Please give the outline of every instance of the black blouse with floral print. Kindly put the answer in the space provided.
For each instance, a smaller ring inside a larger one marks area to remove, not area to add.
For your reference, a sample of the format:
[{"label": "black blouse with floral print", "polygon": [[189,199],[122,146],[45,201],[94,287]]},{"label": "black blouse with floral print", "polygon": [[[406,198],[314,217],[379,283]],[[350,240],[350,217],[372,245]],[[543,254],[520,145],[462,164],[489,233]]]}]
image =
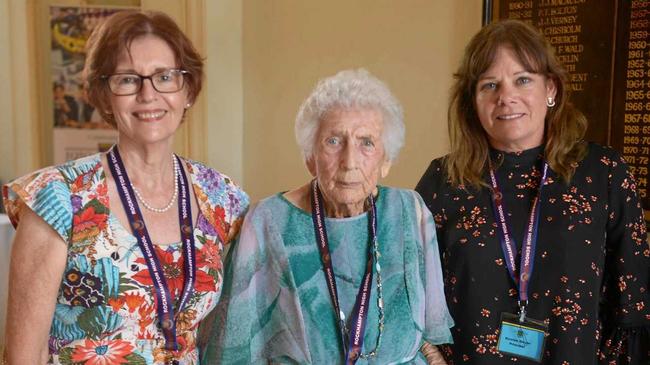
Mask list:
[{"label": "black blouse with floral print", "polygon": [[[551,170],[542,192],[540,219],[533,274],[530,282],[528,316],[544,321],[549,327],[543,359],[543,364],[572,365],[595,364],[650,364],[650,304],[648,290],[650,271],[650,249],[646,239],[646,228],[634,181],[626,164],[614,150],[590,143],[587,156],[579,163],[569,185]],[[434,215],[444,271],[446,300],[456,325],[453,329],[454,345],[442,348],[449,364],[535,364],[529,360],[515,358],[497,351],[500,317],[503,312],[517,313],[517,288],[508,274],[498,236],[489,188],[452,187],[446,176],[443,164],[444,157],[433,161],[416,188]],[[498,167],[497,175],[513,237],[520,248],[532,199],[536,196],[541,174],[543,147],[516,153],[491,152],[491,157]]]}]

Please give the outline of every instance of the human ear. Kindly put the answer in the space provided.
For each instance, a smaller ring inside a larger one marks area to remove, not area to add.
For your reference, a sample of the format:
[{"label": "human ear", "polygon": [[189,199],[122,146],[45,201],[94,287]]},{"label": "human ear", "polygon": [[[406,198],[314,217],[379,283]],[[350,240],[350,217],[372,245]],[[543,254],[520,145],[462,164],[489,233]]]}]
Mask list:
[{"label": "human ear", "polygon": [[312,177],[316,177],[317,173],[316,166],[313,155],[312,157],[310,157],[305,160],[305,164]]},{"label": "human ear", "polygon": [[546,95],[547,99],[552,98],[550,99],[555,99],[557,93],[557,89],[556,85],[555,78],[551,76],[548,76],[546,82]]},{"label": "human ear", "polygon": [[390,161],[385,159],[380,168],[380,174],[381,178],[385,178],[388,174],[392,165]]}]

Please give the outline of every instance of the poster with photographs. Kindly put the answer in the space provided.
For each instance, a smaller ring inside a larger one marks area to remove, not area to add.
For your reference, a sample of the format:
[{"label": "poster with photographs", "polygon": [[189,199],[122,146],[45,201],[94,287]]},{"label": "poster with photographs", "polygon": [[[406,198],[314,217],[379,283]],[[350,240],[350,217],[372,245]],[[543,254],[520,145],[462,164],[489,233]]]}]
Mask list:
[{"label": "poster with photographs", "polygon": [[107,123],[103,121],[99,114],[87,101],[82,78],[82,72],[85,60],[85,44],[93,29],[110,15],[126,8],[72,7],[50,6],[50,15],[51,47],[50,53],[53,101],[52,105],[53,137],[53,163],[59,163],[101,151],[105,150],[117,141],[117,132]]}]

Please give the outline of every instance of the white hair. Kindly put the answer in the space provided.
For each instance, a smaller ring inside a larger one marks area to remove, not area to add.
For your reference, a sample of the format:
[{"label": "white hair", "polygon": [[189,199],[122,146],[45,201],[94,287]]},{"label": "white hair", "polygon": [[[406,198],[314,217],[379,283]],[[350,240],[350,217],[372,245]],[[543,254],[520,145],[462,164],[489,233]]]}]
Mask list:
[{"label": "white hair", "polygon": [[366,108],[381,111],[383,118],[383,133],[382,138],[387,160],[391,162],[395,161],[404,143],[405,133],[402,108],[395,96],[391,93],[386,84],[372,75],[365,69],[361,68],[356,70],[344,70],[333,76],[320,80],[311,93],[299,108],[295,123],[295,136],[305,161],[312,157],[318,130],[323,117],[329,112],[337,108],[349,109],[360,108]]}]

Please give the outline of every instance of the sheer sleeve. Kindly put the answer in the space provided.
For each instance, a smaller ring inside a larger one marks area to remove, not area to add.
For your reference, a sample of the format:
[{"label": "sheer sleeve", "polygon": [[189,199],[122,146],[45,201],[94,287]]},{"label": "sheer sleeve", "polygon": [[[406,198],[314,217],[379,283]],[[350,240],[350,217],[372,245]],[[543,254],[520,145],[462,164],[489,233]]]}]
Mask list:
[{"label": "sheer sleeve", "polygon": [[637,192],[636,184],[628,166],[619,156],[613,155],[610,160],[608,214],[606,245],[606,258],[603,290],[601,343],[599,351],[599,360],[604,364],[648,364],[650,360],[650,303],[648,299],[648,287],[650,271],[650,249],[646,240],[647,233],[642,210]]},{"label": "sheer sleeve", "polygon": [[265,364],[269,361],[285,363],[306,363],[308,358],[303,349],[307,349],[299,304],[297,300],[295,283],[292,279],[287,256],[284,251],[280,235],[271,223],[273,212],[259,205],[251,209],[244,221],[239,238],[233,244],[226,260],[225,280],[221,299],[216,310],[216,321],[212,325],[209,341],[202,354],[202,362],[230,364]]},{"label": "sheer sleeve", "polygon": [[30,174],[17,179],[3,187],[3,198],[5,207],[13,226],[17,228],[20,223],[21,211],[26,208],[31,209],[59,234],[66,244],[70,239],[73,221],[73,210],[70,189],[63,176],[58,169],[51,167]]},{"label": "sheer sleeve", "polygon": [[414,193],[416,220],[419,230],[418,234],[420,246],[419,250],[421,257],[418,261],[420,265],[419,271],[422,282],[424,303],[420,304],[424,309],[424,340],[432,344],[453,343],[450,329],[454,323],[446,304],[442,274],[441,264],[436,233],[432,216],[419,195]]}]

